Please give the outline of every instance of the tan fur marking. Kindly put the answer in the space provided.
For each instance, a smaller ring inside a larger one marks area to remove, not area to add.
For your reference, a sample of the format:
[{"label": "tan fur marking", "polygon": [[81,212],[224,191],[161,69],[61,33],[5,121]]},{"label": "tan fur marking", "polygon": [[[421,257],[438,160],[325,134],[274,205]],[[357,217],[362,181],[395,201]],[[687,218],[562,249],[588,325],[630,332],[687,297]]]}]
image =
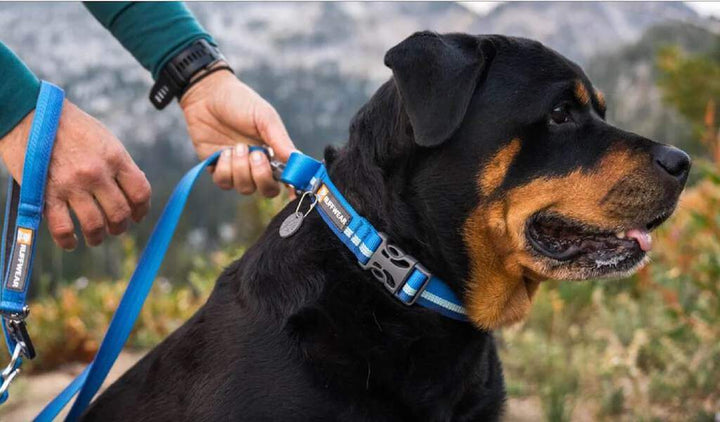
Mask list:
[{"label": "tan fur marking", "polygon": [[[609,227],[617,222],[603,210],[602,200],[613,186],[627,175],[644,171],[642,161],[628,151],[615,150],[606,154],[605,158],[592,170],[577,170],[563,177],[540,178],[511,190],[500,199],[481,205],[473,212],[464,225],[464,239],[468,248],[471,265],[471,273],[466,294],[466,303],[469,317],[478,326],[485,329],[495,329],[521,320],[529,313],[532,299],[541,281],[551,278],[568,279],[573,275],[549,268],[526,251],[525,224],[530,216],[542,209],[549,209],[571,218],[601,227]],[[482,190],[484,182],[484,172],[479,179]]]},{"label": "tan fur marking", "polygon": [[606,102],[604,94],[599,90],[595,90],[595,94],[596,100],[601,110],[605,110],[606,108]]},{"label": "tan fur marking", "polygon": [[500,186],[505,177],[511,163],[514,158],[520,150],[520,140],[515,137],[509,144],[498,151],[485,167],[480,178],[480,184],[481,192],[485,195],[489,195]]},{"label": "tan fur marking", "polygon": [[581,104],[586,105],[589,103],[590,97],[589,93],[587,89],[580,79],[575,82],[575,87],[574,92],[575,96]]}]

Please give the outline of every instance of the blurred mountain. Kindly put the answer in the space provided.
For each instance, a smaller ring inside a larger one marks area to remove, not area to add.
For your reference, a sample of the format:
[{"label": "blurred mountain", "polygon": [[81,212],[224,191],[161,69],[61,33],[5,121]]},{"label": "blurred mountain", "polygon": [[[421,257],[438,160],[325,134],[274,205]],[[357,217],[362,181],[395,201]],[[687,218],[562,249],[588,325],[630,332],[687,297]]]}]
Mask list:
[{"label": "blurred mountain", "polygon": [[[212,33],[240,77],[278,108],[297,147],[318,158],[327,143],[344,143],[351,117],[391,72],[382,64],[385,51],[415,31],[427,29],[444,32],[499,33],[535,38],[582,64],[609,99],[609,118],[636,132],[668,141],[681,140],[688,132],[683,119],[663,105],[654,82],[654,50],[663,43],[678,43],[692,51],[703,51],[719,31],[718,21],[702,18],[682,3],[660,2],[514,2],[502,4],[486,15],[479,15],[459,3],[437,2],[328,2],[260,3],[201,2],[188,4],[203,25]],[[0,39],[15,51],[39,76],[64,86],[69,98],[107,125],[128,147],[153,184],[153,207],[150,219],[132,230],[141,245],[181,173],[195,161],[179,107],[172,106],[158,113],[146,99],[153,80],[79,3],[0,2]],[[237,228],[233,242],[255,236],[246,212],[252,202],[215,189],[206,181],[190,201],[171,260],[163,271],[184,275],[190,251],[213,247],[227,239],[228,225]],[[52,248],[41,248],[40,273],[61,274],[66,277],[117,272],[118,244],[111,242],[103,247],[64,255]],[[205,207],[208,202],[214,203],[212,212]]]},{"label": "blurred mountain", "polygon": [[[382,81],[390,76],[390,71],[382,64],[385,51],[415,31],[425,29],[446,32],[499,33],[535,38],[582,64],[598,54],[621,50],[623,46],[637,41],[648,28],[659,23],[680,22],[717,30],[717,21],[702,18],[684,4],[677,2],[508,2],[482,16],[455,2],[387,2],[203,3],[188,3],[200,20],[214,36],[238,72],[277,107],[288,112],[283,114],[297,143],[312,153],[320,153],[322,143],[342,141],[351,115]],[[179,141],[177,146],[189,151],[180,115],[176,107],[162,112],[155,112],[146,99],[151,79],[134,61],[78,3],[0,3],[0,39],[16,51],[40,76],[61,84],[68,90],[69,96],[105,123],[126,143],[151,143],[162,137]]]},{"label": "blurred mountain", "polygon": [[590,58],[597,54],[616,50],[627,44],[636,42],[649,27],[662,23],[673,22],[689,23],[719,30],[718,22],[700,17],[697,13],[682,2],[509,2],[501,5],[485,16],[478,19],[470,28],[470,32],[479,33],[497,33],[532,38],[542,42],[582,65]]},{"label": "blurred mountain", "polygon": [[682,2],[506,2],[481,17],[458,3],[444,2],[427,3],[393,2],[343,3],[323,2],[319,3],[289,3],[195,4],[191,6],[223,46],[241,59],[266,61],[276,66],[312,66],[328,60],[337,62],[343,72],[373,79],[383,79],[389,75],[381,60],[385,51],[415,31],[425,29],[443,32],[496,33],[534,38],[548,45],[582,64],[596,54],[617,49],[623,45],[637,41],[645,30],[654,25],[667,22],[682,22],[719,29],[718,22],[701,17]]}]

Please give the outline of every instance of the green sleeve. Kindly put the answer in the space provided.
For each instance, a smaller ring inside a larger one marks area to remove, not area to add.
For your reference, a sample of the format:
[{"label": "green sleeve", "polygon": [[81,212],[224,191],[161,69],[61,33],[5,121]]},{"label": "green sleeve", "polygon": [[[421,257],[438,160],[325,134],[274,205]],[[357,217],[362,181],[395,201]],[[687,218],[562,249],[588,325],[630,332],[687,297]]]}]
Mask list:
[{"label": "green sleeve", "polygon": [[165,63],[191,43],[199,39],[205,39],[214,45],[214,40],[202,27],[184,4],[179,2],[85,2],[85,6],[104,27],[151,73],[156,80]]},{"label": "green sleeve", "polygon": [[4,136],[9,132],[29,113],[34,109],[40,86],[40,81],[9,48],[0,42],[0,137]]}]

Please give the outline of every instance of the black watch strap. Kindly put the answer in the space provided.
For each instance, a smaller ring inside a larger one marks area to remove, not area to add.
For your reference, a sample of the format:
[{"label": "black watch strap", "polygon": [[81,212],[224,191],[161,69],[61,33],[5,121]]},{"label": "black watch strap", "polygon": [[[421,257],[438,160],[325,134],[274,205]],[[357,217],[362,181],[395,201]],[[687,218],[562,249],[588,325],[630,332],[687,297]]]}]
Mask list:
[{"label": "black watch strap", "polygon": [[204,39],[199,39],[178,54],[164,66],[156,82],[150,92],[149,98],[152,104],[158,109],[163,109],[176,97],[180,96],[190,83],[191,78],[199,71],[207,68],[218,61],[224,58],[217,48]]}]

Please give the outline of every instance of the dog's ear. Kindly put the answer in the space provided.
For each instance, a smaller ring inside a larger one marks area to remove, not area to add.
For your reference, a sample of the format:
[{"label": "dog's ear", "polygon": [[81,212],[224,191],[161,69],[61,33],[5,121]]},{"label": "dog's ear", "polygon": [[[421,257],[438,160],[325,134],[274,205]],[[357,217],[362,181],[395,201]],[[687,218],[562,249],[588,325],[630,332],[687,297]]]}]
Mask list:
[{"label": "dog's ear", "polygon": [[450,34],[442,35],[427,31],[416,33],[389,50],[385,55],[384,64],[392,69],[395,81],[413,129],[416,143],[422,146],[436,146],[450,138],[462,121],[476,86],[486,64],[486,56],[483,52],[483,42],[482,38],[461,34]]}]

